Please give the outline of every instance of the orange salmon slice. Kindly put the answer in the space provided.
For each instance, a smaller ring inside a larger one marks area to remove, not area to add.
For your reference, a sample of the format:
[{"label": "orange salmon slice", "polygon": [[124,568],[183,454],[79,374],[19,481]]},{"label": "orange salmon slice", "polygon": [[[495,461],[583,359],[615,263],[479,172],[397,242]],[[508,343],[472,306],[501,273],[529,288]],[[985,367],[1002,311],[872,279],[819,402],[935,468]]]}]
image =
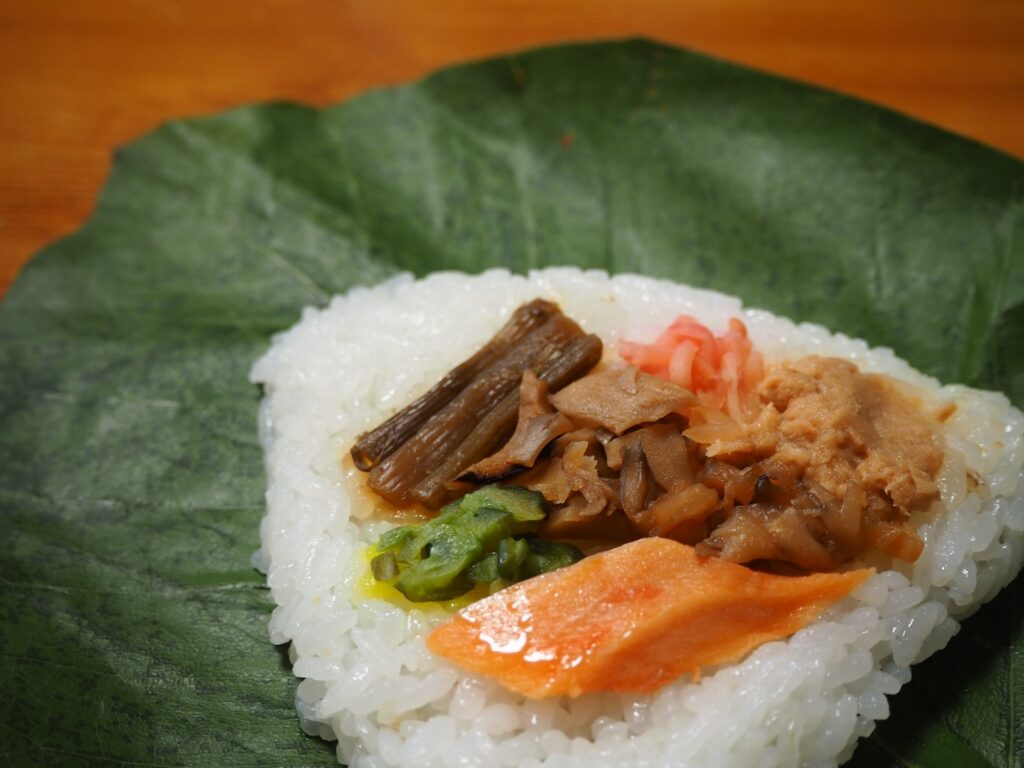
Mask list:
[{"label": "orange salmon slice", "polygon": [[650,692],[686,673],[699,677],[700,669],[737,661],[763,643],[788,637],[817,618],[826,608],[849,593],[874,573],[871,569],[800,576],[782,576],[754,571],[741,565],[698,556],[692,547],[663,538],[645,538],[584,559],[569,567],[515,584],[463,609],[427,636],[428,649],[472,672],[492,676],[510,690],[534,699],[599,691]]}]

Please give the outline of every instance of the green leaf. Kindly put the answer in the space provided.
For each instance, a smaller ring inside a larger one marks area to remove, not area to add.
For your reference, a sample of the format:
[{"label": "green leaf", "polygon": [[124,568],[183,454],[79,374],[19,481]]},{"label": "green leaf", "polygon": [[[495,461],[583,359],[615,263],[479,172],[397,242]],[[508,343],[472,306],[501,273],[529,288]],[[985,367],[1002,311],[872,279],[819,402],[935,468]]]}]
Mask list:
[{"label": "green leaf", "polygon": [[[266,640],[269,598],[248,559],[258,543],[264,480],[255,424],[259,394],[245,376],[271,335],[295,322],[302,306],[403,270],[526,268],[555,263],[644,272],[738,294],[749,303],[889,346],[928,374],[1002,390],[1024,406],[1024,165],[1017,160],[869,105],[678,50],[640,41],[548,49],[449,70],[412,86],[374,92],[327,111],[280,103],[170,124],[121,150],[93,218],[78,233],[46,250],[28,265],[0,306],[0,676],[0,762],[12,765],[295,766],[332,764],[332,747],[299,732],[292,704],[295,686],[285,657]],[[969,621],[955,648],[924,666],[887,725],[860,749],[856,764],[1021,766],[1024,740],[1020,580],[1012,592]]]}]

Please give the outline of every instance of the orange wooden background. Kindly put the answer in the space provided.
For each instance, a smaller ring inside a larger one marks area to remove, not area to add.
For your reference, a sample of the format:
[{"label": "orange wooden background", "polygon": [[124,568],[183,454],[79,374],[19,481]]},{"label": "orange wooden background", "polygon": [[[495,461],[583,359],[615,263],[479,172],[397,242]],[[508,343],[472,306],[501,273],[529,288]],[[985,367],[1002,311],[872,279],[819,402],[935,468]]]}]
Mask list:
[{"label": "orange wooden background", "polygon": [[169,118],[210,112],[252,101],[288,98],[315,104],[330,104],[374,86],[405,82],[447,64],[546,43],[562,41],[644,35],[845,91],[895,108],[1024,157],[1024,2],[1017,0],[513,0],[91,0],[0,0],[0,294],[6,289],[20,265],[45,243],[74,230],[88,215],[108,170],[111,150]]}]

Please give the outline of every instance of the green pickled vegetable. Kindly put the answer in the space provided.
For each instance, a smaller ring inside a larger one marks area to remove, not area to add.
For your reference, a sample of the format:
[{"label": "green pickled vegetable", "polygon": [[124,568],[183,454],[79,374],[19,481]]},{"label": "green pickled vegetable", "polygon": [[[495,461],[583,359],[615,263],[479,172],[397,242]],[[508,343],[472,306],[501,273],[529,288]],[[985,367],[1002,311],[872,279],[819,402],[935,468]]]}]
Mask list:
[{"label": "green pickled vegetable", "polygon": [[[458,596],[469,590],[472,585],[465,572],[484,554],[483,542],[476,536],[474,531],[455,525],[434,525],[418,559],[410,563],[401,573],[395,587],[411,601],[445,600]],[[487,518],[480,527],[503,527],[507,530],[510,518],[506,513],[490,514],[491,510],[486,510],[483,517]]]},{"label": "green pickled vegetable", "polygon": [[534,531],[545,518],[547,514],[546,503],[541,493],[517,486],[487,485],[465,496],[455,503],[465,512],[485,507],[507,510],[513,517],[513,532],[518,534]]},{"label": "green pickled vegetable", "polygon": [[497,559],[497,553],[490,553],[471,567],[467,574],[469,579],[475,583],[480,584],[489,584],[497,581],[500,577],[498,572]]},{"label": "green pickled vegetable", "polygon": [[496,554],[496,568],[499,575],[507,581],[513,582],[519,579],[520,568],[526,561],[530,553],[529,544],[523,539],[516,539],[508,538],[499,542]]},{"label": "green pickled vegetable", "polygon": [[523,488],[492,485],[482,488],[443,508],[436,518],[420,525],[399,527],[385,533],[377,545],[379,553],[370,564],[373,575],[379,581],[396,579],[395,586],[405,597],[414,602],[448,600],[469,591],[474,583],[515,582],[576,562],[583,555],[576,547],[546,541],[529,533],[537,529],[546,516],[546,505],[541,494]]},{"label": "green pickled vegetable", "polygon": [[529,554],[522,566],[523,570],[520,579],[532,577],[570,565],[583,559],[583,552],[573,545],[548,541],[536,536],[527,536],[526,540],[529,547]]}]

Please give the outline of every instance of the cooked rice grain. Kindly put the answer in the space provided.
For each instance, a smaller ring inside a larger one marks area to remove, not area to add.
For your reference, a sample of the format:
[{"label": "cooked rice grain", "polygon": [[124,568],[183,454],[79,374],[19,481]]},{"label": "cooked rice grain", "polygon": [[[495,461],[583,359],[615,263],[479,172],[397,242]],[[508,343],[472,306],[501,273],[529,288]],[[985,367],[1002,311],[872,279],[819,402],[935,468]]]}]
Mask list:
[{"label": "cooked rice grain", "polygon": [[[887,349],[870,349],[864,342],[756,310],[744,310],[734,297],[642,277],[558,268],[516,277],[498,269],[475,276],[442,272],[418,281],[404,275],[374,288],[355,288],[322,310],[306,309],[299,324],[279,336],[251,374],[266,389],[259,422],[268,475],[267,514],[261,525],[262,547],[253,560],[265,571],[276,605],[269,627],[273,643],[291,642],[300,719],[307,732],[338,741],[338,760],[359,767],[484,765],[491,766],[831,766],[841,762],[889,711],[887,699],[910,679],[909,666],[945,646],[963,619],[1015,577],[1024,556],[1024,416],[998,394],[945,385],[915,371]],[[730,316],[740,316],[768,362],[814,353],[848,358],[865,370],[887,373],[921,388],[928,406],[952,399],[958,408],[946,426],[949,459],[940,480],[942,501],[936,513],[915,519],[927,547],[916,564],[880,572],[817,622],[785,641],[763,645],[741,663],[707,674],[699,683],[681,679],[650,696],[604,694],[537,702],[516,697],[490,680],[466,674],[426,651],[422,637],[447,615],[437,608],[401,610],[385,602],[359,598],[358,581],[367,562],[360,552],[389,525],[374,519],[369,498],[354,491],[352,473],[340,461],[354,438],[411,400],[486,341],[518,305],[540,295],[555,301],[588,331],[600,334],[610,349],[623,334],[649,341],[681,312],[694,315],[715,332],[723,332]]]}]

